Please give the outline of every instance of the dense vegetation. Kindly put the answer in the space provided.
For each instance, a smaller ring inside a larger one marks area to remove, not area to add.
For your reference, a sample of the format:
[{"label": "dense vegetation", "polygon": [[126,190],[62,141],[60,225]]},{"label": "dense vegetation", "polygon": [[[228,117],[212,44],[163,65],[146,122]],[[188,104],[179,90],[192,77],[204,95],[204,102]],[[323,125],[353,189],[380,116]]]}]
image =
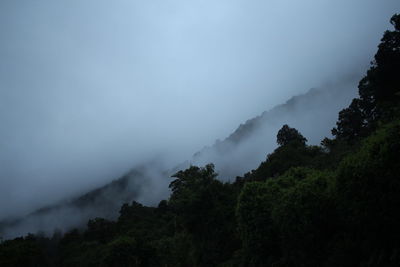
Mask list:
[{"label": "dense vegetation", "polygon": [[55,233],[50,239],[39,234],[3,241],[0,245],[0,266],[400,266],[400,159],[398,155],[400,146],[400,15],[394,15],[391,20],[395,30],[385,32],[371,67],[359,85],[359,98],[354,99],[349,107],[340,112],[337,124],[333,131],[334,139],[324,139],[319,146],[308,146],[305,138],[297,130],[284,125],[277,135],[278,148],[256,169],[230,183],[223,183],[218,180],[212,164],[202,167],[193,166],[174,175],[170,186],[172,193],[169,199],[161,201],[157,207],[147,207],[135,202],[122,205],[118,221],[110,221],[100,218],[90,220],[85,231],[73,230],[65,234]]}]

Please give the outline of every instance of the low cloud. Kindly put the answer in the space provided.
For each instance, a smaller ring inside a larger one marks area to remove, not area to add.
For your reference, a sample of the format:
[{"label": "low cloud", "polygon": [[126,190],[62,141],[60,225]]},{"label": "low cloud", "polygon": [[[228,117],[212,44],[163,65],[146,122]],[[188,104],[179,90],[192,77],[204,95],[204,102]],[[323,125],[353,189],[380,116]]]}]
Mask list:
[{"label": "low cloud", "polygon": [[[384,30],[388,29],[390,16],[400,9],[398,1],[361,0],[353,1],[260,1],[229,0],[219,1],[123,1],[112,5],[107,1],[66,1],[62,3],[48,0],[19,2],[6,0],[0,3],[0,58],[0,220],[9,220],[32,213],[36,209],[56,203],[65,203],[128,173],[132,169],[155,159],[163,162],[157,170],[149,170],[149,178],[139,186],[141,193],[135,198],[147,204],[156,204],[158,199],[167,197],[170,178],[163,172],[183,162],[198,164],[214,162],[223,179],[228,180],[254,167],[274,148],[276,132],[283,122],[297,128],[314,144],[332,128],[340,108],[346,106],[356,91],[356,84],[368,67]],[[299,106],[309,106],[308,110],[297,109],[296,103],[279,113],[283,120],[268,119],[265,127],[255,130],[254,136],[236,146],[233,152],[222,157],[215,151],[205,152],[199,157],[191,159],[192,154],[206,145],[230,135],[239,124],[297,95],[304,93],[311,87],[329,88],[311,104],[321,101],[321,107],[299,102]],[[336,95],[335,90],[349,86],[348,93]],[[64,211],[53,211],[57,214],[51,225],[56,224]],[[41,222],[30,221],[27,226],[37,229]],[[70,220],[86,220],[86,215],[80,215]],[[344,82],[349,74],[353,77],[349,83]],[[80,212],[66,209],[66,214]],[[232,167],[231,162],[242,162]]]}]

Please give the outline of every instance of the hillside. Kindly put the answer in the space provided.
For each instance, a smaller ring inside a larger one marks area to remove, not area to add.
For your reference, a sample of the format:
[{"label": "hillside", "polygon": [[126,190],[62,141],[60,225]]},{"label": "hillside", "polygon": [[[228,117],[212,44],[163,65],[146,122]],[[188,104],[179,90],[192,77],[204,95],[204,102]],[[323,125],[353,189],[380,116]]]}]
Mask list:
[{"label": "hillside", "polygon": [[[169,193],[168,186],[169,176],[179,170],[184,169],[191,165],[202,165],[213,162],[219,174],[220,179],[227,180],[232,180],[237,176],[242,175],[250,169],[254,168],[265,159],[265,155],[273,150],[276,146],[274,142],[274,136],[279,127],[284,124],[299,125],[303,122],[311,121],[319,125],[318,130],[311,130],[307,127],[299,127],[307,133],[312,132],[313,139],[311,141],[317,142],[330,132],[331,125],[335,121],[337,112],[355,95],[355,78],[351,76],[336,83],[317,89],[312,89],[304,94],[293,97],[283,104],[279,105],[268,111],[263,112],[260,116],[250,119],[241,125],[230,135],[222,141],[216,142],[213,146],[205,148],[194,154],[193,158],[170,169],[170,171],[154,168],[160,164],[154,161],[134,168],[122,177],[115,180],[110,183],[68,201],[42,208],[24,217],[0,223],[0,236],[7,238],[40,231],[50,234],[56,229],[67,230],[73,227],[85,227],[87,222],[90,218],[99,217],[110,219],[117,219],[119,208],[123,203],[146,200],[146,204],[156,204]],[[158,194],[159,196],[151,200],[144,194]]]},{"label": "hillside", "polygon": [[[400,159],[398,155],[400,145],[400,15],[394,15],[390,21],[395,29],[385,32],[370,68],[360,82],[358,88],[359,95],[353,99],[349,105],[340,111],[335,125],[331,125],[333,137],[322,139],[319,145],[307,143],[308,136],[301,130],[285,124],[274,133],[274,140],[278,145],[257,167],[229,182],[217,175],[216,166],[207,163],[204,167],[190,166],[175,173],[169,187],[172,193],[155,207],[147,206],[135,201],[121,205],[117,219],[95,218],[88,221],[87,229],[73,229],[65,233],[56,232],[52,237],[31,234],[26,236],[4,241],[0,245],[0,266],[244,266],[260,267],[265,266],[380,266],[391,267],[400,265]],[[309,98],[301,96],[243,125],[232,135],[214,147],[200,152],[196,157],[216,148],[222,156],[242,151],[230,143],[237,144],[241,148],[257,130],[258,122],[274,120],[281,110],[293,110],[295,118],[299,118],[292,103],[306,103]],[[112,188],[125,188],[126,177],[80,198],[74,202],[82,207],[96,200],[98,194]],[[320,123],[307,117],[307,123]],[[230,161],[232,168],[241,161]],[[312,90],[311,95],[319,95],[318,91]],[[318,104],[326,106],[326,102]]]},{"label": "hillside", "polygon": [[334,123],[337,118],[337,112],[346,106],[356,94],[356,87],[358,78],[353,75],[348,76],[333,83],[324,85],[318,88],[309,89],[306,93],[291,98],[283,104],[277,106],[265,112],[258,116],[248,120],[242,124],[231,134],[226,138],[221,141],[217,140],[213,146],[203,148],[200,152],[195,153],[190,163],[194,165],[204,165],[211,162],[215,165],[221,179],[231,181],[237,176],[242,175],[250,169],[256,168],[261,161],[265,160],[265,156],[276,148],[275,137],[276,133],[282,125],[288,124],[298,129],[307,136],[310,144],[319,144],[323,138],[331,136],[330,132]]}]

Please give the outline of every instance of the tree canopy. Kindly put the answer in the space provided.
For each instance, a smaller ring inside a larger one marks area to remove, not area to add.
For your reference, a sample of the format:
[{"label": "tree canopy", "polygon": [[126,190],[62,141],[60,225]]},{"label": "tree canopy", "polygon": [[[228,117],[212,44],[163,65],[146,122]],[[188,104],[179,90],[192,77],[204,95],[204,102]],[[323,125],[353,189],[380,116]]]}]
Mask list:
[{"label": "tree canopy", "polygon": [[289,126],[285,124],[278,132],[277,137],[277,141],[278,145],[282,146],[290,144],[297,144],[304,145],[307,141],[307,139],[301,135],[301,134],[297,129],[289,127]]},{"label": "tree canopy", "polygon": [[286,266],[292,267],[317,266],[331,267],[342,266],[400,266],[400,145],[400,114],[399,110],[400,60],[400,15],[394,15],[391,20],[395,30],[385,32],[370,69],[359,85],[359,97],[354,99],[348,107],[339,112],[339,118],[333,131],[334,139],[325,138],[321,143],[323,147],[306,145],[307,139],[297,130],[284,124],[277,134],[278,147],[255,169],[231,182],[224,183],[219,180],[213,163],[203,167],[193,166],[177,172],[170,183],[171,195],[153,208],[134,201],[122,205],[118,219],[114,221],[98,218],[90,219],[85,229],[74,229],[62,234],[58,232],[51,237],[36,234],[0,242],[0,266],[183,266],[267,267]]}]

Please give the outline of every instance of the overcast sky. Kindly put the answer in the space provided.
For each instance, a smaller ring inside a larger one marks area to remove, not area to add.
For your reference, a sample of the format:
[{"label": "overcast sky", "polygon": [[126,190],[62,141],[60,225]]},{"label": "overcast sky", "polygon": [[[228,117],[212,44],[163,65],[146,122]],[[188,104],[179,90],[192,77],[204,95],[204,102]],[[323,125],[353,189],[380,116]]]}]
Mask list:
[{"label": "overcast sky", "polygon": [[49,203],[104,183],[118,176],[137,164],[157,155],[167,155],[171,162],[184,160],[203,147],[227,136],[242,122],[309,89],[354,73],[364,73],[375,52],[383,31],[390,28],[389,19],[400,7],[399,0],[218,0],[189,1],[185,0],[102,1],[96,0],[33,1],[1,0],[0,5],[0,219]]}]

